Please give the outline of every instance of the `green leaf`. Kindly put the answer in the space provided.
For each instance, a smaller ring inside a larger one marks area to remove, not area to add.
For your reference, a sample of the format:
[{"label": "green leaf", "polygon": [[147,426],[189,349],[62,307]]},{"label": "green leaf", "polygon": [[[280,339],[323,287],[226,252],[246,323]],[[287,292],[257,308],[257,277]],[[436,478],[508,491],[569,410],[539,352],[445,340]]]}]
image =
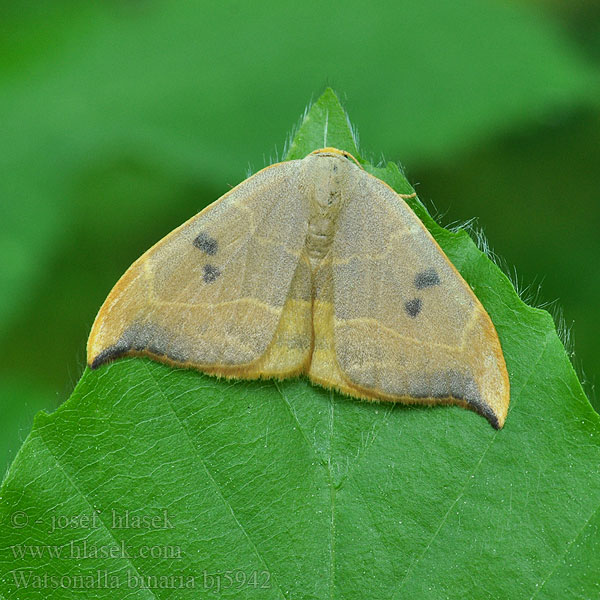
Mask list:
[{"label": "green leaf", "polygon": [[347,115],[341,108],[335,94],[329,87],[311,107],[294,137],[285,160],[301,159],[313,150],[321,148],[334,147],[348,152],[353,155],[358,156],[358,148],[354,133],[351,129]]},{"label": "green leaf", "polygon": [[[0,504],[0,592],[7,598],[73,598],[83,594],[76,587],[87,583],[95,598],[196,598],[220,585],[222,598],[537,598],[591,598],[599,595],[598,567],[600,420],[586,398],[547,312],[529,307],[520,300],[506,277],[476,246],[464,231],[453,233],[438,227],[416,199],[412,205],[484,304],[499,333],[511,380],[511,404],[505,427],[495,432],[482,417],[457,407],[415,407],[359,402],[310,385],[306,380],[232,382],[139,359],[125,359],[94,372],[86,371],[69,401],[52,415],[38,414],[32,431],[3,483]],[[290,148],[293,156],[303,156],[322,144],[326,124],[347,122],[336,98],[329,90],[313,105]],[[403,193],[411,188],[394,164],[375,172]],[[348,149],[354,142],[350,129],[336,126],[328,132],[328,144]],[[115,548],[111,558],[90,555]]]},{"label": "green leaf", "polygon": [[[328,80],[342,91],[371,146],[388,155],[401,157],[412,167],[460,155],[460,150],[517,127],[554,122],[582,106],[597,105],[597,74],[570,38],[553,25],[543,10],[494,0],[441,3],[436,0],[389,3],[375,11],[368,2],[346,0],[343,11],[334,3],[304,0],[301,9],[289,0],[235,6],[226,1],[207,6],[195,1],[97,2],[14,0],[1,8],[0,65],[0,198],[5,199],[0,222],[0,343],[10,348],[0,366],[0,377],[30,379],[33,363],[39,385],[46,388],[49,409],[58,389],[61,401],[73,389],[73,373],[80,374],[85,336],[101,300],[117,277],[142,250],[239,181],[247,169],[263,167],[304,102]],[[17,426],[8,420],[10,399],[0,397],[0,411],[9,430]],[[586,309],[574,286],[568,286],[585,315]]]}]

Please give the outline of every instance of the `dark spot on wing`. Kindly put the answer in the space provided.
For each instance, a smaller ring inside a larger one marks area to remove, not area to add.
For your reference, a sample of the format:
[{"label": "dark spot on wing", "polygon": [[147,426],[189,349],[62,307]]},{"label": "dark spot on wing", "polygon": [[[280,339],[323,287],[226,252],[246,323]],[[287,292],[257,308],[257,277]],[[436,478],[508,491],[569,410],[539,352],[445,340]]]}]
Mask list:
[{"label": "dark spot on wing", "polygon": [[430,268],[420,272],[415,275],[414,284],[417,289],[422,289],[440,284],[440,280],[438,274],[434,268]]},{"label": "dark spot on wing", "polygon": [[194,246],[202,251],[208,255],[215,255],[218,249],[218,244],[217,240],[211,237],[205,232],[201,232],[193,241]]},{"label": "dark spot on wing", "polygon": [[415,318],[421,311],[422,307],[422,302],[420,298],[415,298],[411,300],[406,302],[404,306],[407,313],[411,318]]},{"label": "dark spot on wing", "polygon": [[203,279],[206,284],[211,283],[215,281],[221,273],[219,268],[209,264],[208,264],[203,267]]}]

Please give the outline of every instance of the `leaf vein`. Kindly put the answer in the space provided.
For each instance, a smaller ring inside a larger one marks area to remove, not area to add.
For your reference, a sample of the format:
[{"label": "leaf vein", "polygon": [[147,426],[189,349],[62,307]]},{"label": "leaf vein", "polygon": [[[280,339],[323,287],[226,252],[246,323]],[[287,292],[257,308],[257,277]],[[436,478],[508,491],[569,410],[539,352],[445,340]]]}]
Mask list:
[{"label": "leaf vein", "polygon": [[[413,559],[399,585],[398,592],[402,589],[414,567],[422,560],[437,537],[439,533],[445,524],[453,508],[463,496],[471,480],[475,475],[482,463],[484,458],[496,439],[499,432],[495,431],[474,468],[468,475],[457,497],[451,504],[431,538],[422,553]],[[537,367],[537,366],[542,359],[553,331],[551,331],[546,335],[537,359],[533,364],[526,381],[519,391],[518,397],[512,400],[511,407],[526,387]]]},{"label": "leaf vein", "polygon": [[570,542],[566,545],[564,550],[557,559],[552,568],[544,579],[541,584],[530,598],[530,600],[534,600],[554,573],[558,566],[568,553],[572,545],[581,535],[587,526],[600,510],[600,504],[599,504],[575,535]]},{"label": "leaf vein", "polygon": [[[44,438],[42,434],[43,428],[40,428],[38,435],[41,442],[54,460],[56,465],[63,474],[79,496],[85,500],[92,512],[96,512],[96,510],[84,492],[80,488],[61,463],[58,458],[53,452],[49,443]],[[117,545],[118,546],[119,542],[112,529],[105,524],[102,518],[98,520],[102,524],[103,528]],[[141,580],[143,580],[143,577],[130,556],[124,555],[125,561],[131,565]],[[149,588],[143,588],[147,593],[144,597],[158,599],[158,596]]]},{"label": "leaf vein", "polygon": [[183,432],[196,457],[198,458],[211,482],[214,486],[222,501],[229,511],[235,523],[246,538],[256,555],[270,574],[271,578],[276,584],[281,597],[285,599],[283,591],[274,574],[269,567],[266,561],[242,524],[237,517],[232,506],[223,493],[219,485],[208,468],[207,464],[199,453],[186,427],[173,406],[168,396],[162,388],[146,362],[143,363],[149,375],[150,379],[166,402]]}]

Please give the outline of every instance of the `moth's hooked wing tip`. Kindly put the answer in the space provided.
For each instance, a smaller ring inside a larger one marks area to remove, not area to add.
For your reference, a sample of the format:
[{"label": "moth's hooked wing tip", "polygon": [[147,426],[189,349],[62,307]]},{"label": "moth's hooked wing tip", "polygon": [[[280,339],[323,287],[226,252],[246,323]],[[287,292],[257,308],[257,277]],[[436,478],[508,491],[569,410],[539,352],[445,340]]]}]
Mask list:
[{"label": "moth's hooked wing tip", "polygon": [[490,406],[484,402],[476,399],[470,399],[466,401],[470,408],[488,420],[488,421],[494,429],[499,430],[503,427],[504,423],[504,418],[498,416]]},{"label": "moth's hooked wing tip", "polygon": [[99,353],[92,359],[88,359],[88,365],[91,370],[96,370],[101,366],[125,355],[130,349],[130,347],[126,345],[118,343],[108,348],[107,348]]}]

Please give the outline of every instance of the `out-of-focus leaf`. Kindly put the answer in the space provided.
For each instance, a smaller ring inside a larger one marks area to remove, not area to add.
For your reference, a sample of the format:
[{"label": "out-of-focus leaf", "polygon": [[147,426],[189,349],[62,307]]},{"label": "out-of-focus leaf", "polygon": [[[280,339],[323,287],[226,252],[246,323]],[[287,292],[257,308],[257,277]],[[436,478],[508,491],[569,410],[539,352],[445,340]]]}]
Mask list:
[{"label": "out-of-focus leaf", "polygon": [[33,421],[34,415],[41,410],[56,407],[56,397],[49,397],[47,389],[34,380],[25,381],[19,377],[12,378],[4,378],[0,383],[0,391],[3,431],[0,442],[0,473],[3,477],[15,456],[17,450],[23,443],[30,431]]},{"label": "out-of-focus leaf", "polygon": [[[290,114],[300,112],[304,100],[330,80],[348,95],[363,131],[378,149],[408,158],[443,156],[450,150],[512,122],[537,117],[562,106],[585,102],[594,96],[595,75],[548,22],[521,6],[471,0],[445,4],[430,0],[390,3],[378,10],[371,5],[352,0],[340,7],[310,0],[300,6],[290,2],[238,5],[227,2],[206,5],[184,0],[180,2],[100,3],[57,3],[58,7],[25,8],[31,29],[19,22],[15,6],[3,8],[6,33],[0,68],[0,102],[2,141],[0,148],[0,196],[16,207],[3,215],[0,248],[14,258],[0,273],[0,333],[34,288],[37,277],[46,268],[74,226],[73,209],[89,202],[85,190],[75,186],[80,176],[112,156],[163,169],[193,184],[205,182],[212,188],[238,182],[248,162],[259,167],[265,163],[264,148],[274,146],[288,126]],[[114,218],[112,230],[125,236],[131,225]],[[148,203],[147,213],[160,212],[160,203]],[[113,199],[105,197],[107,209]]]}]

